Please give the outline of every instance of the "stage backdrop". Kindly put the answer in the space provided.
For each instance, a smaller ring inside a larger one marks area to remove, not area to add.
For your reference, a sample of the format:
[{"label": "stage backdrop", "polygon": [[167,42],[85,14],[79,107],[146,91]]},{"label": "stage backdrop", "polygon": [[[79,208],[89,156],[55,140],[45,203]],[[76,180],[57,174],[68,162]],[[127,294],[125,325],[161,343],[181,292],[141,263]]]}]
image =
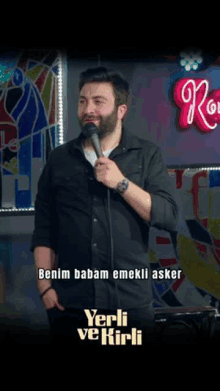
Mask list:
[{"label": "stage backdrop", "polygon": [[0,184],[0,213],[4,215],[5,210],[25,208],[29,209],[33,208],[36,195],[38,179],[43,167],[47,160],[50,152],[53,148],[59,145],[58,102],[58,79],[60,55],[57,51],[30,50],[25,52],[19,52],[9,51],[6,53],[0,53],[0,169],[0,176],[1,180]]},{"label": "stage backdrop", "polygon": [[[213,65],[201,72],[186,72],[175,62],[136,63],[110,64],[113,68],[121,70],[129,81],[131,89],[131,106],[125,125],[130,131],[144,139],[150,140],[160,147],[171,180],[175,189],[180,212],[177,230],[172,237],[168,232],[151,228],[149,242],[151,271],[162,269],[183,271],[178,279],[153,279],[154,307],[173,306],[218,305],[220,298],[220,178],[219,164],[220,144],[220,124],[216,122],[217,126],[206,133],[194,120],[203,118],[197,109],[205,96],[204,91],[200,90],[202,97],[198,97],[199,90],[195,95],[195,111],[192,123],[187,129],[180,126],[181,109],[174,98],[176,83],[185,78],[192,80],[200,79],[208,81],[209,91],[217,91],[220,87],[220,73],[219,66]],[[56,56],[50,60],[49,66],[44,64],[47,59],[42,57],[38,60],[27,57],[21,61],[14,64],[14,75],[10,82],[10,88],[2,88],[1,99],[0,123],[10,125],[10,134],[5,127],[1,129],[1,143],[2,206],[31,207],[35,199],[37,180],[51,150],[57,146],[56,136],[57,126],[55,95],[57,80]],[[32,255],[29,251],[29,241],[18,244],[14,242],[6,246],[2,238],[3,266],[8,267],[7,259],[11,258],[10,273],[16,275],[20,285],[13,286],[17,293],[12,296],[18,298],[22,294],[23,311],[30,311],[28,299],[38,297],[38,291],[31,292],[35,275]],[[75,117],[73,125],[69,120],[69,127],[65,131],[67,141],[78,136],[79,132],[77,115],[78,85],[79,74],[87,68],[76,59],[73,65],[69,64],[68,75],[68,104],[69,118]],[[18,271],[30,265],[29,288],[25,289],[24,273]],[[208,112],[212,111],[214,107],[209,103]],[[190,86],[193,97],[193,82]],[[218,122],[218,111],[214,117]],[[19,143],[13,140],[10,144],[11,139],[19,139]],[[185,97],[186,101],[189,97],[190,91]],[[185,112],[189,114],[189,106]],[[8,299],[11,292],[7,292]]]},{"label": "stage backdrop", "polygon": [[150,253],[150,262],[151,273],[154,270],[182,270],[179,278],[169,279],[171,278],[153,280],[154,303],[154,307],[175,306],[219,305],[220,293],[220,205],[219,201],[220,197],[220,170],[214,170],[189,169],[181,170],[168,170],[171,180],[176,188],[177,194],[177,200],[180,211],[177,233],[173,235],[165,231],[159,230],[155,228],[151,228],[149,241]]}]

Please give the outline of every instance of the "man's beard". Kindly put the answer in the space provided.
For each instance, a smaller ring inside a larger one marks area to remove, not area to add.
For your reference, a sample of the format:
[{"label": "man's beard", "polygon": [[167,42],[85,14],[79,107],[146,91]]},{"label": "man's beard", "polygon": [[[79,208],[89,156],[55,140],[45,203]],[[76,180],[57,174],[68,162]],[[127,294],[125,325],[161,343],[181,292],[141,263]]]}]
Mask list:
[{"label": "man's beard", "polygon": [[87,122],[84,121],[88,119],[98,120],[99,122],[99,124],[97,125],[95,124],[99,130],[99,135],[98,133],[99,139],[103,139],[104,137],[109,135],[113,133],[115,131],[117,123],[117,108],[115,108],[112,113],[106,116],[97,118],[92,116],[86,115],[82,118],[84,119],[78,119],[81,130],[83,130],[83,128]]}]

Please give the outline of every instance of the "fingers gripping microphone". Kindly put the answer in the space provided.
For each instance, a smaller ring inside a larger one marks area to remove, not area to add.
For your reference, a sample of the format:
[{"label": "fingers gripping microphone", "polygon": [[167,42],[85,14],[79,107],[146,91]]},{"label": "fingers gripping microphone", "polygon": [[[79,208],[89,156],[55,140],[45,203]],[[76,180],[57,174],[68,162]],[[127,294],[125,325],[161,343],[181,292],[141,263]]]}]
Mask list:
[{"label": "fingers gripping microphone", "polygon": [[104,156],[101,150],[99,139],[98,135],[100,131],[96,126],[95,124],[91,122],[92,123],[87,123],[83,128],[83,133],[86,137],[90,138],[92,144],[98,158],[102,156]]}]

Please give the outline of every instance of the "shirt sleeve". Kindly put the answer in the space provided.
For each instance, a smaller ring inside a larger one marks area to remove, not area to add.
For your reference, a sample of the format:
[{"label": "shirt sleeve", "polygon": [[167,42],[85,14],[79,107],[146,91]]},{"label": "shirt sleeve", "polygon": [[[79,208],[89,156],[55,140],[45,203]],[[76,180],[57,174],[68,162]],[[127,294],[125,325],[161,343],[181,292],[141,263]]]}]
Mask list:
[{"label": "shirt sleeve", "polygon": [[159,147],[155,146],[157,148],[153,153],[149,164],[146,170],[147,172],[145,182],[145,189],[151,196],[152,201],[151,218],[149,225],[156,228],[169,231],[176,231],[177,227],[178,219],[178,207],[175,194],[176,190],[172,184],[166,167],[163,161],[162,155]]},{"label": "shirt sleeve", "polygon": [[35,203],[35,222],[34,231],[32,235],[30,251],[33,252],[36,246],[43,246],[51,248],[57,255],[57,223],[56,210],[53,199],[52,194],[52,184],[50,172],[50,158],[44,167],[44,168],[38,182],[38,189],[36,198]]}]

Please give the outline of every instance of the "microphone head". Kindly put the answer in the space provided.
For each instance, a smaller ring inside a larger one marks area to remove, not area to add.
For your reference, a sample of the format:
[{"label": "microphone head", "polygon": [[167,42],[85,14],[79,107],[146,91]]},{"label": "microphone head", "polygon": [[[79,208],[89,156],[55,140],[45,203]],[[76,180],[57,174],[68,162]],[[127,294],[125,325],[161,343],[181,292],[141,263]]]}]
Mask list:
[{"label": "microphone head", "polygon": [[99,135],[98,134],[100,133],[100,129],[97,128],[95,124],[91,122],[92,123],[89,123],[85,124],[85,125],[82,130],[82,132],[86,137],[90,138],[95,134]]}]

